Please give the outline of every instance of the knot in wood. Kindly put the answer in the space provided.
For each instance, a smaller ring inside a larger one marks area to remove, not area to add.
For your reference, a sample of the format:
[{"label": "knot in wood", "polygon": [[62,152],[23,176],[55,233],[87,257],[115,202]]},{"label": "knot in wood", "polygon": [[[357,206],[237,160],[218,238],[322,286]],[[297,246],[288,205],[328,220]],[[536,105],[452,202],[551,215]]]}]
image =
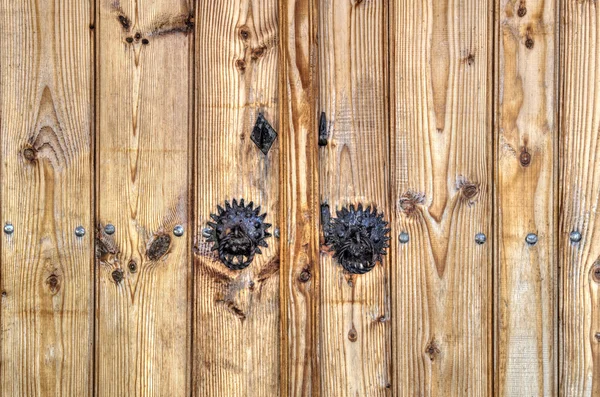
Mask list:
[{"label": "knot in wood", "polygon": [[306,270],[303,270],[300,275],[299,277],[299,281],[303,283],[305,283],[309,281],[311,277],[311,275],[310,271]]},{"label": "knot in wood", "polygon": [[425,199],[424,195],[413,191],[409,190],[402,195],[399,200],[399,208],[405,215],[410,216],[416,215],[418,211],[418,206],[424,203]]},{"label": "knot in wood", "polygon": [[524,147],[520,155],[520,162],[523,167],[526,167],[530,165],[531,161],[531,154],[527,151],[526,147],[525,149]]},{"label": "knot in wood", "polygon": [[157,236],[153,239],[148,248],[146,254],[148,258],[152,261],[156,261],[160,259],[168,252],[170,245],[171,241],[171,237],[165,233],[161,235]]},{"label": "knot in wood", "polygon": [[123,272],[121,269],[117,269],[113,271],[111,275],[115,283],[118,284],[123,280],[124,274],[123,276]]},{"label": "knot in wood", "polygon": [[597,262],[593,265],[592,270],[592,278],[596,283],[600,283],[600,263],[598,262]]},{"label": "knot in wood", "polygon": [[34,148],[28,147],[23,150],[23,155],[26,160],[30,162],[32,162],[36,160],[37,156],[37,152]]},{"label": "knot in wood", "polygon": [[58,276],[54,274],[52,274],[46,279],[46,283],[49,288],[50,292],[54,295],[60,291],[60,280]]}]

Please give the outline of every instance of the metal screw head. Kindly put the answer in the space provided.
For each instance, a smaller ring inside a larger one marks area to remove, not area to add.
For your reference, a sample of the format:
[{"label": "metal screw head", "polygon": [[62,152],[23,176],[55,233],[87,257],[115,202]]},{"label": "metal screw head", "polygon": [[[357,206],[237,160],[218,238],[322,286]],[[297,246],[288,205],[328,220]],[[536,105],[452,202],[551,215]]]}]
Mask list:
[{"label": "metal screw head", "polygon": [[84,236],[86,231],[84,227],[82,226],[77,226],[75,229],[75,235],[78,237],[82,237]]},{"label": "metal screw head", "polygon": [[475,236],[475,241],[478,245],[482,245],[486,242],[487,238],[485,234],[483,233],[477,233]]},{"label": "metal screw head", "polygon": [[183,236],[184,232],[184,227],[181,225],[176,225],[173,230],[173,234],[178,237],[179,237]]},{"label": "metal screw head", "polygon": [[580,232],[578,231],[571,231],[570,236],[569,235],[571,242],[576,243],[580,242],[582,238],[582,236]]},{"label": "metal screw head", "polygon": [[104,229],[104,232],[109,235],[111,235],[115,233],[115,226],[111,224],[107,224]]},{"label": "metal screw head", "polygon": [[405,244],[409,242],[410,238],[408,233],[406,232],[401,232],[399,236],[399,242],[403,244]]},{"label": "metal screw head", "polygon": [[5,233],[10,235],[11,234],[14,232],[14,226],[10,223],[6,223],[4,227],[4,231]]},{"label": "metal screw head", "polygon": [[530,245],[535,245],[538,241],[538,236],[534,233],[529,233],[526,237],[526,242]]}]

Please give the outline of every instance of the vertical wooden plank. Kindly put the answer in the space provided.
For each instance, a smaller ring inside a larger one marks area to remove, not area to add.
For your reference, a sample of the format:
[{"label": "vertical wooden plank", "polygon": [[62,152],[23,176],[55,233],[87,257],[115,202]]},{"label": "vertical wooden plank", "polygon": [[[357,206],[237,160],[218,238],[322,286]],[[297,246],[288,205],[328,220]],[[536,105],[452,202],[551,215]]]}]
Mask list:
[{"label": "vertical wooden plank", "polygon": [[[2,225],[9,223],[15,228],[12,234],[3,234],[0,272],[1,308],[0,339],[1,349],[0,396],[72,395],[87,396],[91,390],[93,290],[92,241],[92,93],[93,81],[91,17],[91,7],[89,1],[49,0],[45,1],[1,1],[0,6],[0,113]],[[77,237],[74,231],[80,225],[89,231],[84,237]]]},{"label": "vertical wooden plank", "polygon": [[[493,2],[480,0],[419,2],[402,0],[395,3],[391,15],[391,101],[393,157],[392,172],[395,224],[397,233],[407,233],[408,243],[400,243],[396,233],[392,245],[394,344],[394,389],[397,395],[410,396],[415,395],[474,396],[491,395],[492,380],[491,299],[491,198],[492,188],[491,79]],[[488,241],[479,246],[475,240],[476,233],[486,233]]]},{"label": "vertical wooden plank", "polygon": [[317,35],[318,27],[317,0],[279,0],[280,45],[280,106],[282,151],[281,158],[281,250],[281,351],[281,395],[301,396],[321,394],[318,361],[319,248],[318,145],[319,133],[316,108],[317,94]]},{"label": "vertical wooden plank", "polygon": [[[552,0],[533,0],[523,1],[501,0],[498,5],[495,26],[497,30],[496,95],[496,115],[495,138],[497,187],[495,197],[496,222],[494,231],[497,245],[495,256],[496,269],[496,377],[495,394],[501,396],[523,395],[534,396],[552,396],[557,394],[557,269],[555,205],[555,147],[557,143],[556,115],[557,111],[556,92],[557,88],[555,46],[557,4]],[[539,241],[534,245],[526,243],[526,236],[531,233],[536,234]]]},{"label": "vertical wooden plank", "polygon": [[[191,63],[193,11],[191,2],[160,0],[100,0],[98,11],[98,83],[97,206],[98,228],[96,232],[97,280],[96,392],[98,396],[181,395],[189,394],[190,316],[189,298],[191,253],[189,233],[189,186],[192,157],[189,115],[193,110],[190,99],[192,91]],[[187,232],[181,238],[173,235],[175,225],[182,225]],[[106,225],[114,225],[114,234],[106,233]]]},{"label": "vertical wooden plank", "polygon": [[200,0],[197,5],[196,22],[196,171],[196,228],[195,233],[194,350],[193,393],[197,396],[265,396],[278,395],[280,387],[279,241],[272,237],[266,239],[267,245],[248,267],[239,271],[229,270],[212,250],[213,243],[207,242],[203,234],[212,213],[218,214],[217,206],[243,198],[246,205],[251,201],[267,214],[265,222],[274,224],[268,231],[273,232],[279,219],[279,169],[281,137],[277,138],[266,156],[250,138],[260,112],[275,130],[279,130],[278,95],[278,0]]},{"label": "vertical wooden plank", "polygon": [[[320,190],[322,202],[328,205],[332,216],[336,216],[336,210],[353,205],[373,206],[389,220],[389,166],[388,79],[387,39],[388,31],[388,1],[323,0],[320,5],[319,26],[319,60],[321,110],[327,115],[328,144],[320,152]],[[321,389],[323,395],[339,396],[354,395],[382,396],[390,386],[390,330],[389,261],[387,257],[370,272],[359,276],[348,275],[332,256],[332,252],[324,249],[321,255],[320,349]]]},{"label": "vertical wooden plank", "polygon": [[[600,57],[600,9],[594,1],[561,1],[561,39],[560,136],[560,214],[558,240],[561,277],[560,370],[560,394],[566,396],[600,396],[600,220],[597,213],[600,197],[600,176],[598,172],[600,160],[600,81],[598,77]],[[580,242],[572,242],[568,236],[573,230],[583,234]]]}]

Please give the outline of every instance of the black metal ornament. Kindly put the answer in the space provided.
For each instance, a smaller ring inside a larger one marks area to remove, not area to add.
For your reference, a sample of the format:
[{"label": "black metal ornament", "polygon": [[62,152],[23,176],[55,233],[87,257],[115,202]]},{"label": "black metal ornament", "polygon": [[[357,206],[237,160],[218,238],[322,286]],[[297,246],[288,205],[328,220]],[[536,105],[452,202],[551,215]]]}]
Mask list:
[{"label": "black metal ornament", "polygon": [[263,154],[267,155],[276,138],[277,138],[277,134],[275,130],[265,118],[263,114],[259,113],[254,127],[251,135],[251,139],[255,144],[263,153]]},{"label": "black metal ornament", "polygon": [[[363,210],[362,203],[356,208],[352,204],[349,209],[344,207],[337,212],[337,218],[330,218],[327,222],[323,222],[325,240],[326,244],[332,247],[334,251],[334,257],[346,271],[355,274],[365,274],[374,268],[377,262],[381,261],[382,255],[386,255],[386,250],[389,246],[388,241],[390,241],[388,223],[383,220],[383,213],[378,213],[376,209],[367,208]],[[322,206],[322,218],[329,218],[328,214],[323,213],[324,206]]]},{"label": "black metal ornament", "polygon": [[240,270],[246,268],[253,260],[256,254],[262,254],[260,247],[269,247],[265,240],[272,235],[266,230],[272,225],[264,222],[267,213],[260,214],[260,206],[254,208],[252,201],[246,206],[242,198],[238,203],[235,198],[231,204],[225,200],[225,208],[218,206],[218,214],[209,215],[215,221],[207,223],[210,228],[206,241],[214,243],[212,250],[217,251],[220,260],[231,270]]}]

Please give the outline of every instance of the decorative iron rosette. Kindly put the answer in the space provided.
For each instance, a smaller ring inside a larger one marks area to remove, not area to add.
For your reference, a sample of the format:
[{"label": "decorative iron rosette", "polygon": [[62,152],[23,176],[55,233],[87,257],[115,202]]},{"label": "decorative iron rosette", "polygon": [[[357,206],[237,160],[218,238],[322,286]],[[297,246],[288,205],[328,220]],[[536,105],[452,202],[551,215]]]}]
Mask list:
[{"label": "decorative iron rosette", "polygon": [[352,204],[349,209],[345,207],[337,211],[337,217],[324,222],[324,232],[326,243],[334,249],[334,257],[346,271],[355,274],[365,274],[374,268],[377,262],[381,261],[382,255],[386,255],[386,250],[389,246],[388,241],[390,241],[388,223],[383,220],[383,213],[378,214],[376,209],[368,207],[364,210],[361,203],[356,209]]},{"label": "decorative iron rosette", "polygon": [[260,215],[260,207],[253,208],[254,204],[250,202],[246,207],[242,198],[239,203],[234,199],[231,204],[225,200],[225,208],[218,206],[218,214],[210,214],[214,222],[208,222],[209,234],[206,241],[215,243],[211,249],[217,251],[221,261],[231,270],[240,270],[245,268],[253,261],[255,254],[262,254],[260,247],[269,247],[265,240],[272,235],[266,230],[272,225],[264,222],[267,213]]}]

